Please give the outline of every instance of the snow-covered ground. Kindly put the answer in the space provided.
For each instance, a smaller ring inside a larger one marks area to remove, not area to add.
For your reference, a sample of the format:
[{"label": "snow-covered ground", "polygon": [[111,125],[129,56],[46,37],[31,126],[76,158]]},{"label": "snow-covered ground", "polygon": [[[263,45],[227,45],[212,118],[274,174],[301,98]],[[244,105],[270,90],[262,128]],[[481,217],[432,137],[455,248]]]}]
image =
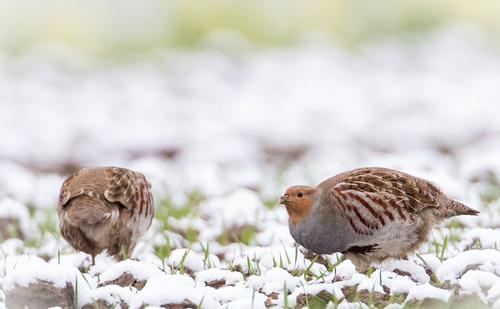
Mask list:
[{"label": "snow-covered ground", "polygon": [[[0,298],[0,308],[5,308],[5,298],[52,293],[60,305],[70,301],[80,307],[90,303],[125,308],[158,307],[177,304],[200,308],[329,307],[371,306],[399,308],[406,304],[500,307],[500,74],[500,51],[484,37],[469,29],[447,29],[418,40],[376,42],[353,51],[319,45],[267,50],[246,47],[235,53],[221,47],[194,51],[159,51],[119,65],[80,58],[74,51],[58,49],[34,51],[21,57],[0,56]],[[288,232],[286,211],[275,202],[286,187],[296,184],[313,185],[339,172],[359,166],[383,166],[400,169],[433,181],[455,198],[481,211],[480,217],[459,217],[434,230],[427,244],[409,261],[389,261],[366,274],[357,273],[350,261],[337,254],[316,259],[295,244]],[[131,260],[116,262],[103,253],[92,267],[89,256],[76,252],[59,236],[55,208],[61,182],[78,166],[115,165],[142,171],[153,185],[157,214],[151,229],[138,245]]]}]

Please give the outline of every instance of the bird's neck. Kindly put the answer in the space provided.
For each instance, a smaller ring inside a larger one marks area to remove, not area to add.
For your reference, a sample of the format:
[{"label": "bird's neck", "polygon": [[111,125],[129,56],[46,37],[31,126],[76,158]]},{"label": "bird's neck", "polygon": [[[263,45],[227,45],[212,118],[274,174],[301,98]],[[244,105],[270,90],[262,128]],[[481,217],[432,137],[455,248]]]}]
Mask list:
[{"label": "bird's neck", "polygon": [[306,207],[295,207],[291,205],[286,205],[286,209],[288,213],[289,217],[289,221],[291,225],[292,224],[296,225],[305,220],[310,216],[312,212],[313,212],[318,208],[319,200],[318,198],[311,203],[305,206],[308,206]]}]

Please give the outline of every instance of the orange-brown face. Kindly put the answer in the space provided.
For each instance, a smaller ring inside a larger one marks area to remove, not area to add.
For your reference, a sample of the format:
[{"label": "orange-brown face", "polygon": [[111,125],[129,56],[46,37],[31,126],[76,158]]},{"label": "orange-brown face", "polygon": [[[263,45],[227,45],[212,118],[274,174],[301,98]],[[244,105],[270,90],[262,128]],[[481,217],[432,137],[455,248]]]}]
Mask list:
[{"label": "orange-brown face", "polygon": [[285,205],[290,218],[293,224],[299,223],[302,219],[308,215],[316,200],[318,200],[322,190],[311,187],[305,186],[294,186],[287,189],[284,195],[280,197],[280,204]]}]

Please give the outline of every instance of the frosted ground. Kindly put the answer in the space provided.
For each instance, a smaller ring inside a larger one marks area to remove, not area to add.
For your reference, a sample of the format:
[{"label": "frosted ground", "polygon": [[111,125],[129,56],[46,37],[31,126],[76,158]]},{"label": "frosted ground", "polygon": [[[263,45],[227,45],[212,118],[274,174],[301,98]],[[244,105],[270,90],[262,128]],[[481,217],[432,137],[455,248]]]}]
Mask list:
[{"label": "frosted ground", "polygon": [[[481,35],[466,29],[435,32],[427,38],[377,42],[351,51],[312,43],[289,49],[257,49],[239,40],[240,52],[229,52],[223,44],[196,51],[158,51],[118,65],[91,61],[63,48],[42,48],[18,57],[0,56],[0,253],[0,309],[20,298],[50,296],[54,305],[92,308],[192,307],[211,308],[378,307],[399,308],[403,306],[500,307],[500,87],[500,50]],[[400,169],[432,180],[455,198],[481,211],[479,217],[459,217],[434,230],[427,244],[407,261],[390,261],[364,274],[357,273],[352,263],[340,254],[317,257],[296,246],[288,232],[286,211],[275,203],[287,185],[315,184],[336,173],[359,166],[385,166]],[[158,213],[149,232],[138,245],[131,259],[117,263],[103,253],[91,267],[89,256],[76,252],[59,236],[55,211],[59,189],[64,178],[77,168],[91,165],[119,165],[143,172],[152,183]]]}]

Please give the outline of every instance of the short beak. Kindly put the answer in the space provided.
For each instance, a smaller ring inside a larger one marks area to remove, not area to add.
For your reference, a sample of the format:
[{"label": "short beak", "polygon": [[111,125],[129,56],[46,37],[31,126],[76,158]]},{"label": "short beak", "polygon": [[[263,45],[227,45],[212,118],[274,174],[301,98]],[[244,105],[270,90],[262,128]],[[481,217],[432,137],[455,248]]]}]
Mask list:
[{"label": "short beak", "polygon": [[286,194],[280,197],[280,204],[285,205],[289,202],[289,196],[290,195]]}]

